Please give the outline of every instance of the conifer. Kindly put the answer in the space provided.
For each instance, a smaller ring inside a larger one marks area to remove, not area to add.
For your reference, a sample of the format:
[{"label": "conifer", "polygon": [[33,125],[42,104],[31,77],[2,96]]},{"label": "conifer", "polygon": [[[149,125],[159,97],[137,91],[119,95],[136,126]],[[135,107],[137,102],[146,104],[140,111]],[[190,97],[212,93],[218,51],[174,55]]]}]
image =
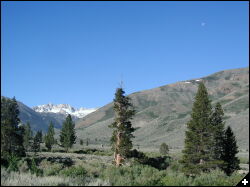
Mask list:
[{"label": "conifer", "polygon": [[24,139],[23,144],[26,151],[29,151],[32,143],[31,140],[32,142],[32,131],[30,125],[30,124],[28,121],[27,123],[24,127]]},{"label": "conifer", "polygon": [[167,144],[166,143],[162,143],[160,147],[159,152],[163,155],[167,155],[169,151],[169,148]]},{"label": "conifer", "polygon": [[129,154],[133,146],[132,144],[132,140],[130,140],[134,137],[132,134],[135,130],[132,126],[131,120],[135,113],[135,111],[131,102],[130,103],[130,98],[124,95],[125,93],[122,88],[118,88],[116,91],[115,95],[114,104],[115,117],[114,122],[108,127],[113,128],[113,131],[111,139],[112,149],[114,152],[114,159],[116,166],[118,166],[122,164],[122,160],[123,162]]},{"label": "conifer", "polygon": [[238,148],[236,140],[233,132],[229,125],[225,131],[225,135],[223,143],[223,150],[221,158],[222,159],[224,163],[221,169],[229,176],[236,170],[240,169],[239,164],[240,162],[236,155],[238,152]]},{"label": "conifer", "polygon": [[223,147],[224,133],[225,123],[223,120],[224,113],[222,107],[220,103],[216,103],[216,104],[215,108],[211,117],[211,122],[213,133],[213,142],[212,149],[214,162],[220,167],[222,163],[222,159],[221,157],[223,153]]},{"label": "conifer", "polygon": [[199,85],[198,89],[193,106],[191,116],[191,120],[187,124],[187,129],[185,133],[185,146],[183,152],[183,157],[181,161],[183,164],[183,171],[188,175],[195,175],[204,172],[208,171],[214,166],[212,160],[213,162],[211,151],[211,147],[213,143],[212,134],[212,128],[210,123],[210,119],[212,110],[211,103],[210,98],[209,100],[207,89],[202,81]]},{"label": "conifer", "polygon": [[55,143],[54,134],[55,136],[54,127],[54,126],[52,122],[50,122],[50,123],[47,134],[46,134],[44,138],[45,146],[47,147],[48,151],[51,151],[52,147]]},{"label": "conifer", "polygon": [[32,146],[32,150],[35,154],[40,151],[41,136],[41,131],[37,131],[36,135],[34,136]]},{"label": "conifer", "polygon": [[65,148],[66,152],[68,152],[68,149],[72,147],[73,144],[75,144],[76,137],[75,132],[75,128],[74,130],[75,125],[71,117],[71,115],[68,115],[66,118],[66,119],[63,124],[61,131],[60,138],[61,145]]},{"label": "conifer", "polygon": [[19,114],[19,110],[17,102],[15,98],[11,99],[1,97],[1,156],[5,157],[6,159],[10,154],[14,154],[17,156],[23,156],[25,155],[25,151],[23,145],[23,139],[24,129],[20,124]]}]

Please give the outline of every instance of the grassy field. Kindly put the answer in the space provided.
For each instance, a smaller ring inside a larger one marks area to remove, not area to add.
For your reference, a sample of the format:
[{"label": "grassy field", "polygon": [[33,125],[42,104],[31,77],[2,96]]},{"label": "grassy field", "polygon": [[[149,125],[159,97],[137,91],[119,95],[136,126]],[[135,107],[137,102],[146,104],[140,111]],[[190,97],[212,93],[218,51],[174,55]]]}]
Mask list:
[{"label": "grassy field", "polygon": [[[178,150],[170,150],[170,155],[172,159],[169,160],[166,169],[158,169],[152,166],[138,163],[135,159],[130,159],[122,166],[118,168],[112,164],[113,155],[110,149],[98,149],[90,146],[88,149],[73,149],[68,153],[63,152],[63,150],[54,149],[54,152],[40,152],[34,155],[34,153],[28,152],[26,157],[18,161],[18,170],[12,171],[5,167],[1,166],[1,185],[8,186],[14,186],[19,185],[23,186],[32,185],[45,186],[43,185],[56,186],[116,186],[120,185],[125,186],[141,185],[152,186],[171,186],[175,185],[180,186],[196,186],[200,185],[207,186],[215,185],[222,186],[234,186],[245,176],[244,172],[248,172],[248,160],[245,156],[240,158],[244,170],[237,171],[230,177],[226,176],[222,171],[216,170],[212,171],[209,173],[204,173],[195,178],[187,178],[181,171],[181,166],[178,162],[181,156],[181,152]],[[145,155],[151,158],[159,157],[160,156],[159,152],[148,152],[144,151]]]}]

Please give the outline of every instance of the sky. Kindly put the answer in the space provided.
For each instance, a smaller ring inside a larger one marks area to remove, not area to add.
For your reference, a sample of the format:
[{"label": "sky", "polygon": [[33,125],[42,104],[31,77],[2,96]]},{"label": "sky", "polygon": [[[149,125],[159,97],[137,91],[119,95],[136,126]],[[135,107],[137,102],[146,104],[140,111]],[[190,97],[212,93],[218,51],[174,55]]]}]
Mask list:
[{"label": "sky", "polygon": [[180,2],[154,1],[135,2],[104,2],[64,1],[58,2],[54,1],[40,2],[17,1],[9,2],[1,1],[1,96],[13,97],[31,107],[38,105],[50,103],[57,104],[69,104],[77,108],[82,107],[91,108],[100,107],[111,102],[114,98],[115,91],[122,79],[126,94],[157,87],[185,80],[203,77],[222,70],[249,67],[249,3],[242,1]]}]

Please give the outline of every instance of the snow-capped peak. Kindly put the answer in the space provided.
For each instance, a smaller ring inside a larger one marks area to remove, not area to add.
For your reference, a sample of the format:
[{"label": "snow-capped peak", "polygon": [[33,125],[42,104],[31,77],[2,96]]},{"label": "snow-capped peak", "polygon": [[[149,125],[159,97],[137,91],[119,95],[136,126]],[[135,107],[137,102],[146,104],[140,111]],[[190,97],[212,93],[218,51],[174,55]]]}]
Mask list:
[{"label": "snow-capped peak", "polygon": [[50,104],[40,105],[33,107],[33,111],[34,109],[36,112],[53,113],[58,113],[65,114],[65,115],[69,114],[78,118],[81,118],[92,112],[96,111],[98,109],[96,108],[89,108],[89,109],[81,107],[82,108],[77,109],[73,107],[68,104],[60,104],[56,105],[49,103]]}]

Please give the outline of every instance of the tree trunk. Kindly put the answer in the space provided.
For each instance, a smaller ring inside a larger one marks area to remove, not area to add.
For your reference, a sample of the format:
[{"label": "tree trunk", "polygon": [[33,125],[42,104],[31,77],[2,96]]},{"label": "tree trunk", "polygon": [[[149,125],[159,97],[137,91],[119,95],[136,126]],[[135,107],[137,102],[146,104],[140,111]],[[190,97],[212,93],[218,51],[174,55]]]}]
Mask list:
[{"label": "tree trunk", "polygon": [[124,159],[119,152],[119,147],[121,140],[121,134],[123,133],[119,132],[118,131],[117,136],[116,149],[114,154],[115,164],[116,166],[120,166],[122,161],[124,160]]},{"label": "tree trunk", "polygon": [[119,154],[116,154],[115,158],[115,162],[117,167],[121,165],[122,165],[122,161],[125,159]]}]

